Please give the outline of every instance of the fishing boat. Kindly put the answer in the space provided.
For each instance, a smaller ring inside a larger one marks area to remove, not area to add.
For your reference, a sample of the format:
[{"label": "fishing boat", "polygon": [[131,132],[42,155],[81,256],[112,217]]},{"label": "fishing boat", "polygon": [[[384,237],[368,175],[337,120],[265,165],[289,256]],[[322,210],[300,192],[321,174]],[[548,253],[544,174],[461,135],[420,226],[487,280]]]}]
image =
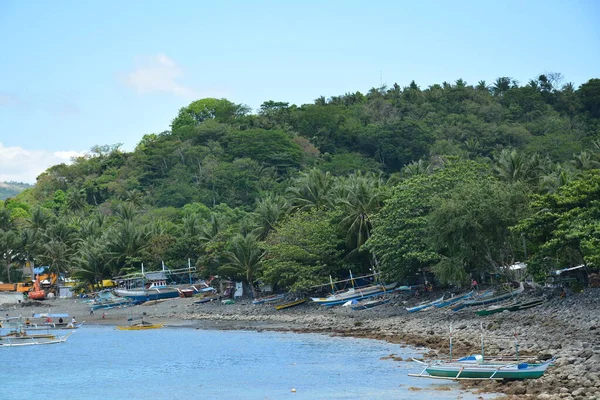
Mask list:
[{"label": "fishing boat", "polygon": [[461,301],[467,299],[471,298],[475,293],[474,291],[470,291],[470,292],[463,294],[464,295],[455,296],[434,305],[435,308],[443,308],[452,305]]},{"label": "fishing boat", "polygon": [[260,298],[254,299],[252,302],[252,304],[256,305],[274,301],[282,299],[285,297],[285,294],[276,294],[274,295],[268,296]]},{"label": "fishing boat", "polygon": [[279,305],[275,305],[274,307],[276,310],[280,310],[290,308],[304,303],[308,300],[306,298],[302,298],[297,300],[285,303]]},{"label": "fishing boat", "polygon": [[84,320],[83,322],[72,324],[71,323],[65,324],[56,324],[52,323],[36,324],[25,324],[25,328],[30,331],[54,330],[68,330],[77,329],[81,327],[85,322]]},{"label": "fishing boat", "polygon": [[380,285],[380,284],[357,288],[351,288],[346,291],[330,295],[324,298],[310,298],[314,302],[329,307],[343,304],[350,300],[360,300],[380,295],[393,290],[396,285],[396,283],[385,285]]},{"label": "fishing boat", "polygon": [[0,347],[14,347],[19,346],[40,345],[61,343],[66,341],[74,332],[71,332],[67,334],[62,336],[57,336],[50,338],[32,338],[28,337],[10,338],[5,338],[0,341]]},{"label": "fishing boat", "polygon": [[417,305],[413,307],[407,308],[405,309],[410,313],[411,313],[427,309],[433,307],[437,304],[441,303],[444,299],[444,296],[441,297],[432,301],[428,301],[420,303]]},{"label": "fishing boat", "polygon": [[511,298],[518,295],[524,291],[524,287],[522,281],[518,288],[508,291],[496,294],[490,297],[482,298],[468,299],[461,302],[453,307],[452,308],[453,311],[457,311],[467,307],[480,306],[497,303]]},{"label": "fishing boat", "polygon": [[363,310],[372,308],[385,304],[389,303],[391,299],[387,298],[382,298],[384,299],[377,299],[365,301],[359,301],[352,305],[350,306],[354,310]]},{"label": "fishing boat", "polygon": [[162,324],[154,324],[143,321],[141,321],[141,322],[129,325],[123,326],[117,326],[115,327],[119,330],[142,330],[159,329],[164,327],[164,325]]},{"label": "fishing boat", "polygon": [[513,312],[535,307],[542,304],[544,300],[542,299],[538,299],[527,302],[511,302],[506,304],[500,305],[491,306],[487,308],[480,310],[475,311],[476,314],[480,316],[485,316],[503,312],[506,311]]},{"label": "fishing boat", "polygon": [[483,357],[470,357],[453,361],[436,361],[428,363],[417,360],[413,360],[424,367],[422,371],[418,374],[409,374],[409,376],[423,378],[431,378],[457,380],[498,380],[509,379],[513,380],[534,379],[540,378],[545,372],[549,366],[553,363],[554,359],[551,359],[540,364],[530,364],[526,362],[516,362],[512,363],[496,362],[483,362]]}]

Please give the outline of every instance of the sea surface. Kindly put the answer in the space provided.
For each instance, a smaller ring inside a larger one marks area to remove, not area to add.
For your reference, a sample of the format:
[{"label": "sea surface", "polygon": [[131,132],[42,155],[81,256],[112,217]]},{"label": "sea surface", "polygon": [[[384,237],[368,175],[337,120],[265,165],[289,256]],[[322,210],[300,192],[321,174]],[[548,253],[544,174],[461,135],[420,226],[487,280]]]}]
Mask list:
[{"label": "sea surface", "polygon": [[[393,355],[405,359],[422,354],[418,350],[375,340],[335,337],[322,335],[268,332],[203,330],[186,328],[167,328],[143,331],[120,331],[108,326],[85,326],[75,331],[67,342],[53,345],[0,348],[0,400],[55,399],[100,399],[104,400],[135,399],[247,399],[251,400],[286,399],[300,400],[335,399],[476,399],[482,397],[460,389],[457,383],[407,377],[407,373],[421,371],[414,363],[394,361],[386,357]],[[483,395],[486,400],[494,395]]]}]

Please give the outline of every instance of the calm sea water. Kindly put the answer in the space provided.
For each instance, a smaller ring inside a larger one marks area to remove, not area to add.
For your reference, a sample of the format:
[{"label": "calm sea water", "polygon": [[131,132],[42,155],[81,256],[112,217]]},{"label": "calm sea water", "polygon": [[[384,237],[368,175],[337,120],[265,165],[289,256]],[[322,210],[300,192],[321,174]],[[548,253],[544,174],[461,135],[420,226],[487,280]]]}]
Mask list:
[{"label": "calm sea water", "polygon": [[479,396],[463,391],[453,382],[442,382],[406,377],[408,370],[418,372],[413,363],[393,361],[384,357],[394,354],[405,359],[419,355],[418,351],[381,341],[334,337],[312,334],[182,329],[165,329],[144,331],[120,331],[104,326],[86,326],[76,331],[65,344],[16,348],[0,348],[0,399],[100,399],[104,400],[133,399],[247,399],[251,400],[280,399],[438,399],[475,399]]}]

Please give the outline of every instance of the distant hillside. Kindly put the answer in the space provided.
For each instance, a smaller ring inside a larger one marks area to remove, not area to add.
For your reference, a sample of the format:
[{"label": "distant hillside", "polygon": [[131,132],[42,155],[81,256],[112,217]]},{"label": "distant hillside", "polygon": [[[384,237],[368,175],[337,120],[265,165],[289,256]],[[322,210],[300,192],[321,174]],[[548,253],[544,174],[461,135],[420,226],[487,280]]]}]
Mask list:
[{"label": "distant hillside", "polygon": [[8,198],[12,197],[25,190],[34,186],[26,183],[10,181],[12,182],[0,182],[0,200],[4,200]]}]

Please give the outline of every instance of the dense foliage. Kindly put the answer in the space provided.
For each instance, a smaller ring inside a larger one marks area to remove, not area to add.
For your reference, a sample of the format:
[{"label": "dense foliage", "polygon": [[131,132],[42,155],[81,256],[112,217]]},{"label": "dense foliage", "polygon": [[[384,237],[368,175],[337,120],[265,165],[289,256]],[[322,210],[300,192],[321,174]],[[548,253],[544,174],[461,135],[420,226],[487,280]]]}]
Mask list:
[{"label": "dense foliage", "polygon": [[267,100],[254,115],[246,106],[223,99],[201,99],[180,110],[169,131],[143,136],[133,153],[122,151],[119,144],[98,146],[69,165],[54,165],[39,176],[34,187],[0,203],[0,279],[11,281],[22,279],[20,266],[30,261],[89,282],[138,270],[142,261],[146,267],[183,266],[190,260],[206,275],[219,274],[251,284],[260,280],[282,289],[304,290],[334,279],[380,270],[385,278],[413,284],[428,273],[443,283],[460,284],[475,276],[480,279],[501,276],[514,261],[528,261],[540,280],[549,269],[585,263],[596,268],[600,262],[600,207],[600,79],[592,79],[578,88],[561,82],[561,74],[547,74],[522,85],[507,77],[471,86],[462,80],[421,88],[414,82],[403,88],[398,85],[315,100],[314,104],[297,105]]}]

